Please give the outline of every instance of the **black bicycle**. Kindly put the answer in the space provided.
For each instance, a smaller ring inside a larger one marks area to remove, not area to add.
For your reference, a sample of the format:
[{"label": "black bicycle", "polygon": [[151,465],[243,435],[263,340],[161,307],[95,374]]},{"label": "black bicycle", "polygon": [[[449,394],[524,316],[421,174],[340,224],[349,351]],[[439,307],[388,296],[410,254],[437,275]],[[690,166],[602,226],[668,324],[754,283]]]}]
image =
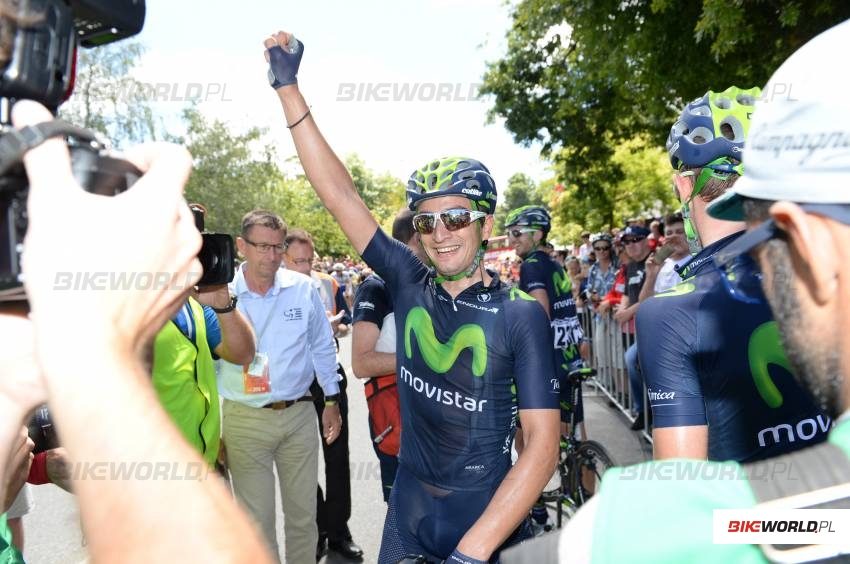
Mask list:
[{"label": "black bicycle", "polygon": [[[568,436],[562,436],[560,443],[560,456],[557,468],[560,483],[556,489],[543,492],[542,497],[548,508],[556,510],[556,527],[561,528],[566,515],[567,520],[598,491],[604,471],[616,465],[613,458],[603,445],[596,441],[590,440],[581,441],[576,438],[575,410],[573,409],[570,416],[570,432]],[[577,405],[582,383],[596,376],[596,370],[591,368],[582,368],[569,372],[568,378],[572,386],[572,406]]]}]

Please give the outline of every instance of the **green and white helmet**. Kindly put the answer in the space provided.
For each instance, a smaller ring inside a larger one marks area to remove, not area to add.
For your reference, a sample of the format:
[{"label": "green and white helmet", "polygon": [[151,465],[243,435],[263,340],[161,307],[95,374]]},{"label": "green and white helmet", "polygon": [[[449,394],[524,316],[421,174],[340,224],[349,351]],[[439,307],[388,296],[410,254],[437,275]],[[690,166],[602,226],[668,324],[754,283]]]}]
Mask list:
[{"label": "green and white helmet", "polygon": [[488,169],[479,161],[464,157],[446,157],[429,162],[412,173],[409,178],[406,191],[408,207],[414,211],[419,202],[431,198],[447,196],[459,196],[471,200],[477,210],[489,214],[494,214],[497,198],[497,192],[495,183]]},{"label": "green and white helmet", "polygon": [[544,207],[537,205],[526,205],[511,211],[508,215],[505,221],[505,228],[515,226],[523,226],[542,231],[544,236],[548,234],[551,228],[551,217],[548,211]]}]

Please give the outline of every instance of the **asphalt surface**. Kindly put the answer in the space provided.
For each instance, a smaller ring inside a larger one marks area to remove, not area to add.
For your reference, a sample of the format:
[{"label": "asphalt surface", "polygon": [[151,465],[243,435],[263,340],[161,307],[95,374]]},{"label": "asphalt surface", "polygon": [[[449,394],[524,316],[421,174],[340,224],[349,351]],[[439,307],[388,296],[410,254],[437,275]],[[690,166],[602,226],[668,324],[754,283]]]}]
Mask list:
[{"label": "asphalt surface", "polygon": [[[340,339],[340,359],[349,376],[349,437],[352,489],[352,517],[349,524],[355,542],[363,548],[366,562],[376,562],[378,554],[385,512],[377,460],[371,445],[367,425],[367,408],[362,386],[350,371],[350,338]],[[73,563],[86,561],[87,554],[80,526],[79,510],[74,497],[52,485],[32,486],[35,508],[24,518],[25,534],[25,559],[31,564]],[[585,412],[588,437],[602,442],[611,452],[618,464],[626,465],[649,460],[651,451],[638,433],[630,431],[625,417],[609,406],[604,396],[596,395],[592,388],[585,388]],[[282,551],[285,542],[278,494],[278,541]],[[331,551],[322,561],[329,564],[347,561]],[[320,479],[324,481],[324,472],[320,462]]]}]

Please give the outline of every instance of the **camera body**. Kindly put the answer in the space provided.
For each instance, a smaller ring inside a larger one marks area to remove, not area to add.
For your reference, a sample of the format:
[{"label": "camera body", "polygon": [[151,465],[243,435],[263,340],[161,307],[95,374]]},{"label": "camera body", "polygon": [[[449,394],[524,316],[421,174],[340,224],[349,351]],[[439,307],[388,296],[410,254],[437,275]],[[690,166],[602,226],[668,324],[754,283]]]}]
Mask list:
[{"label": "camera body", "polygon": [[[74,70],[77,46],[96,47],[137,34],[144,26],[145,0],[19,0],[16,20],[5,18],[2,25],[16,27],[7,63],[0,77],[0,141],[13,131],[10,118],[12,107],[17,100],[26,99],[37,101],[55,112],[59,105],[71,95],[74,82]],[[29,182],[19,158],[0,169],[0,301],[23,298],[20,260],[27,226],[26,205]],[[69,127],[63,135],[71,153],[74,176],[81,186],[90,192],[106,196],[112,196],[126,190],[142,175],[131,163],[109,154],[108,143],[89,132]]]},{"label": "camera body", "polygon": [[200,206],[190,205],[196,226],[202,235],[202,248],[198,255],[203,271],[202,278],[198,281],[197,286],[201,287],[222,285],[231,282],[235,276],[236,256],[236,249],[232,238],[229,234],[210,233],[205,231],[204,211]]}]

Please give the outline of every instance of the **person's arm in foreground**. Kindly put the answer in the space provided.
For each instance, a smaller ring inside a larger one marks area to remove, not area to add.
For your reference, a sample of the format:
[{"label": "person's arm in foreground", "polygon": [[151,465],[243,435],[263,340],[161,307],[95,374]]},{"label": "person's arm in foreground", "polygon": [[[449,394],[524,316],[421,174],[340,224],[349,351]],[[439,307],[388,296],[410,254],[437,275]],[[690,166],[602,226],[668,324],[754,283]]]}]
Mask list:
[{"label": "person's arm in foreground", "polygon": [[352,368],[356,377],[362,379],[395,373],[396,368],[396,355],[393,353],[379,352],[375,350],[381,331],[376,324],[368,321],[358,321],[353,324],[352,339]]},{"label": "person's arm in foreground", "polygon": [[[255,340],[252,328],[241,312],[234,308],[230,312],[215,313],[221,335],[221,340],[213,351],[218,357],[234,364],[244,365],[252,363],[255,352]],[[231,300],[228,285],[203,290],[196,297],[199,303],[217,309],[225,309],[231,304]]]},{"label": "person's arm in foreground", "polygon": [[[73,180],[67,149],[62,141],[51,140],[26,154],[25,163],[30,182],[28,202],[29,224],[23,265],[35,332],[36,360],[47,385],[51,409],[63,443],[75,463],[102,464],[104,479],[79,479],[75,484],[91,557],[96,561],[229,561],[272,561],[258,535],[216,478],[155,480],[111,479],[108,469],[112,464],[166,463],[171,473],[206,467],[202,459],[182,438],[158,402],[141,361],[143,350],[183,300],[183,290],[156,284],[150,289],[56,291],[52,286],[57,272],[166,272],[189,285],[196,282],[201,268],[196,256],[202,242],[181,193],[191,167],[191,158],[184,149],[159,144],[138,152],[132,160],[147,173],[128,191],[110,199],[86,193]],[[12,115],[17,128],[53,119],[49,111],[34,102],[18,102]],[[73,252],[55,253],[57,236]]]},{"label": "person's arm in foreground", "polygon": [[534,502],[538,499],[545,485],[552,475],[558,458],[560,415],[556,409],[520,409],[524,441],[524,448],[516,463],[505,477],[484,512],[459,542],[457,550],[465,555],[486,561],[492,554],[510,535],[527,515]]},{"label": "person's arm in foreground", "polygon": [[307,114],[309,107],[301,94],[295,79],[303,52],[303,44],[298,54],[288,54],[281,46],[286,46],[290,38],[289,33],[277,32],[264,41],[266,61],[271,58],[270,67],[282,84],[275,90],[284,111],[286,123],[291,126],[291,132],[301,164],[309,181],[326,207],[338,223],[358,254],[362,253],[378,228],[377,223],[360,197],[347,170],[323,137],[312,116]]}]

